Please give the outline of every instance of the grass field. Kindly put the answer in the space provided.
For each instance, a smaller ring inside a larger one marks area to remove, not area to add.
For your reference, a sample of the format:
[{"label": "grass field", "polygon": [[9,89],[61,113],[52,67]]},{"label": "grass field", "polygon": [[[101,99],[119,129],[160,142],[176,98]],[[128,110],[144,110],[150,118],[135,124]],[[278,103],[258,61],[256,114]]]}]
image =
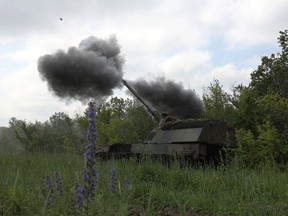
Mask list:
[{"label": "grass field", "polygon": [[[76,209],[75,204],[75,183],[82,183],[82,173],[84,161],[83,157],[71,154],[43,154],[0,155],[0,215],[102,215],[106,216],[119,215],[144,215],[149,216],[160,215],[264,215],[288,215],[288,174],[270,169],[262,168],[255,170],[245,169],[234,166],[221,167],[217,169],[209,168],[202,169],[182,168],[176,163],[169,168],[150,160],[144,160],[139,163],[133,160],[127,161],[98,161],[96,166],[99,174],[98,187],[95,197],[89,204],[88,208]],[[56,197],[54,205],[50,201],[45,179],[47,175],[52,176],[55,170],[59,172],[63,188],[63,196]],[[109,181],[112,168],[116,168],[117,176],[117,190],[113,194],[109,189]],[[130,179],[131,185],[125,189],[123,182],[126,177]]]}]

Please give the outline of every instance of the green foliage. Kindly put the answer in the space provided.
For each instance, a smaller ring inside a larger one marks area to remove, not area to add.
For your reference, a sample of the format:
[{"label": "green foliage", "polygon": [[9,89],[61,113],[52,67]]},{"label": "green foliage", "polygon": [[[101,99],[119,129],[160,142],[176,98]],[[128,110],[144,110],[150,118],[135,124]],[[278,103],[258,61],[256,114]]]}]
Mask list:
[{"label": "green foliage", "polygon": [[237,110],[237,117],[234,125],[238,128],[243,128],[247,130],[251,130],[252,134],[256,134],[257,130],[257,125],[256,127],[258,116],[258,107],[256,106],[255,95],[248,87],[244,87],[241,91],[239,98]]},{"label": "green foliage", "polygon": [[123,98],[113,97],[105,104],[111,112],[111,115],[120,119],[124,119],[126,117],[127,113],[133,106],[133,102],[132,100],[128,98],[124,100]]},{"label": "green foliage", "polygon": [[251,167],[256,167],[262,164],[263,165],[274,166],[276,162],[283,162],[287,157],[287,145],[281,140],[281,136],[278,133],[277,129],[268,121],[262,125],[258,127],[258,137],[255,138],[250,130],[241,129],[236,132],[239,147],[237,152],[239,153],[238,157],[241,163],[241,164],[250,166]]},{"label": "green foliage", "polygon": [[280,167],[288,162],[287,146],[288,140],[288,50],[288,29],[280,33],[278,42],[282,50],[277,54],[272,54],[270,57],[264,56],[261,63],[256,70],[251,73],[251,81],[248,87],[242,85],[234,87],[232,94],[225,93],[222,88],[218,80],[213,80],[203,97],[207,118],[212,118],[226,121],[238,129],[237,136],[239,147],[239,152],[238,156],[243,164],[255,167],[262,163],[271,165],[278,163]]},{"label": "green foliage", "polygon": [[[259,108],[261,107],[262,108],[261,112],[262,116],[262,118],[270,121],[277,127],[280,133],[287,133],[288,107],[288,98],[281,97],[280,95],[276,93],[277,94],[268,94],[264,96],[260,97],[256,100],[256,104]],[[286,137],[287,142],[288,141],[288,137]]]},{"label": "green foliage", "polygon": [[137,143],[142,142],[151,130],[156,126],[155,122],[148,112],[141,106],[137,106],[133,100],[114,97],[112,97],[109,101],[105,102],[98,107],[97,112],[97,125],[96,123],[97,131],[97,145],[100,146],[117,143]]},{"label": "green foliage", "polygon": [[205,108],[205,117],[209,119],[215,119],[222,120],[230,123],[233,118],[234,112],[234,107],[232,103],[231,103],[229,99],[229,95],[222,89],[222,86],[220,86],[220,82],[216,79],[213,80],[213,81],[207,89],[203,96],[203,100]]},{"label": "green foliage", "polygon": [[280,97],[288,98],[288,63],[287,65],[288,59],[288,30],[284,31],[280,31],[280,35],[278,39],[278,42],[282,52],[277,54],[273,54],[272,53],[270,57],[264,56],[262,59],[261,65],[259,65],[257,70],[254,71],[251,75],[251,81],[250,85],[253,91],[257,92],[257,96],[265,96],[266,94],[270,94],[277,93]]},{"label": "green foliage", "polygon": [[20,142],[16,139],[15,134],[13,129],[4,127],[0,127],[0,152],[4,152],[14,154],[12,153],[17,153],[23,150],[23,149]]},{"label": "green foliage", "polygon": [[40,139],[44,136],[43,125],[39,122],[35,122],[35,125],[34,123],[26,122],[26,120],[18,120],[15,118],[11,118],[9,122],[10,127],[14,129],[15,130],[16,138],[21,142],[23,146],[26,151],[39,150],[40,145],[39,147],[40,142],[44,139]]},{"label": "green foliage", "polygon": [[[9,122],[9,131],[14,131],[13,142],[17,142],[19,146],[18,149],[22,147],[25,151],[34,152],[38,152],[42,151],[47,152],[68,152],[80,154],[83,153],[88,123],[86,110],[83,115],[77,113],[73,119],[63,112],[56,113],[49,118],[49,120],[43,123],[37,121],[34,123],[12,117]],[[108,101],[104,101],[98,106],[96,111],[97,142],[97,146],[100,147],[108,144],[121,143],[138,143],[143,141],[151,130],[156,126],[156,123],[148,112],[141,106],[137,106],[133,100],[113,97]],[[10,146],[8,140],[6,130],[2,130],[6,133],[0,133],[0,147],[6,151],[10,151],[14,150],[14,147]]]},{"label": "green foliage", "polygon": [[254,166],[260,163],[258,162],[261,161],[261,156],[259,156],[258,152],[261,147],[257,145],[257,142],[256,142],[252,133],[250,130],[239,129],[238,131],[237,129],[236,135],[239,147],[238,148],[239,159],[242,165],[243,164],[247,164],[251,166]]},{"label": "green foliage", "polygon": [[[250,122],[250,129],[252,130],[255,140],[260,147],[261,145],[260,153],[263,157],[264,161],[283,163],[288,163],[288,157],[287,151],[288,131],[288,82],[287,84],[288,76],[288,45],[288,31],[287,30],[280,32],[280,36],[277,41],[282,49],[280,54],[273,54],[269,57],[266,56],[262,58],[262,61],[257,70],[254,71],[251,75],[251,82],[248,88],[246,95],[249,95],[249,100],[243,101],[249,106],[251,107],[243,112],[248,117],[246,123]],[[247,124],[242,126],[248,128]]]},{"label": "green foliage", "polygon": [[110,122],[110,126],[107,128],[105,132],[107,133],[108,137],[108,142],[111,143],[126,143],[141,142],[137,133],[134,129],[134,128],[131,122],[127,119],[122,120],[118,118],[112,118]]},{"label": "green foliage", "polygon": [[25,151],[34,152],[44,151],[45,152],[51,152],[55,151],[60,152],[68,151],[73,152],[79,152],[82,150],[80,148],[81,140],[83,140],[83,136],[78,133],[78,125],[67,115],[63,113],[56,113],[50,117],[49,121],[43,123],[39,122],[32,123],[25,120],[19,120],[15,118],[11,118],[9,122],[10,128],[14,130],[17,139],[22,145]]},{"label": "green foliage", "polygon": [[[138,141],[143,141],[147,136],[150,131],[157,126],[157,123],[153,118],[150,113],[148,113],[146,109],[142,106],[137,106],[135,103],[133,107],[133,108],[128,111],[127,114],[127,118],[133,128],[133,130],[137,133],[138,137]],[[136,141],[135,139],[134,142]]]},{"label": "green foliage", "polygon": [[260,146],[260,144],[263,146],[260,153],[263,155],[263,159],[266,161],[273,163],[277,157],[281,156],[282,153],[286,153],[281,151],[281,147],[283,143],[282,143],[279,135],[277,130],[274,126],[270,125],[272,124],[268,121],[261,125],[262,126],[258,128],[258,131],[259,135],[257,140]]}]

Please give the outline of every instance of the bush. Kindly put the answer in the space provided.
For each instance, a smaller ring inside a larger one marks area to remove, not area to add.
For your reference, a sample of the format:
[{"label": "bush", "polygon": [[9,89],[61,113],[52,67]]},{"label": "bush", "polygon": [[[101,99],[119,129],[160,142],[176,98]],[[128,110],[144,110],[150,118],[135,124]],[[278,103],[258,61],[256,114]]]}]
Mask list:
[{"label": "bush", "polygon": [[269,121],[267,121],[261,125],[257,127],[258,135],[256,139],[250,130],[241,129],[237,130],[236,135],[238,142],[239,146],[238,153],[238,158],[240,162],[244,165],[249,165],[247,166],[253,167],[261,165],[266,165],[273,166],[277,164],[281,166],[282,164],[286,162],[288,150],[285,144],[277,130]]}]

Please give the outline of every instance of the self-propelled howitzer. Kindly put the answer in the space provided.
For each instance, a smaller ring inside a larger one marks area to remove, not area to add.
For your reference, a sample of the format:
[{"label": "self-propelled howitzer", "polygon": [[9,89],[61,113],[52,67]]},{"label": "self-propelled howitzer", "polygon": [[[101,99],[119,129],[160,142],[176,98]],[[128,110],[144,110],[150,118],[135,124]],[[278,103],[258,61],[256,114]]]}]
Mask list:
[{"label": "self-propelled howitzer", "polygon": [[211,160],[216,161],[220,159],[221,152],[225,147],[232,148],[237,147],[234,128],[229,126],[226,122],[215,120],[191,119],[179,120],[169,116],[165,113],[161,115],[147,104],[125,80],[122,80],[123,84],[129,89],[134,96],[138,98],[151,114],[160,122],[158,127],[153,129],[142,143],[132,144],[126,144],[120,143],[107,146],[96,154],[101,158],[120,157],[129,157],[133,156],[140,157],[144,154],[148,154],[160,158],[164,158],[177,157],[188,161],[207,160]]}]

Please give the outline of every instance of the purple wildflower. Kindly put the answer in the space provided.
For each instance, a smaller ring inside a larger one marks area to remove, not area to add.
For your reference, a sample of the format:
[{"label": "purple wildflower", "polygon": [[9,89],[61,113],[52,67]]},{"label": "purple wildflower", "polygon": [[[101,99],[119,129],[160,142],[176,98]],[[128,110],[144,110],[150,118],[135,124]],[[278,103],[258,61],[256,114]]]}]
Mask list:
[{"label": "purple wildflower", "polygon": [[63,192],[63,189],[60,177],[58,172],[56,170],[54,173],[54,177],[56,185],[56,189],[58,192],[58,196],[62,196]]},{"label": "purple wildflower", "polygon": [[89,146],[89,148],[95,155],[96,151],[96,126],[95,128],[96,122],[96,116],[94,104],[95,103],[91,102],[88,105],[88,129],[86,138],[88,143],[87,142],[87,146]]},{"label": "purple wildflower", "polygon": [[114,193],[115,191],[116,193],[117,181],[117,174],[115,168],[113,168],[111,172],[110,181],[110,191]]},{"label": "purple wildflower", "polygon": [[96,162],[96,158],[95,160],[96,152],[96,117],[94,103],[90,101],[88,108],[88,126],[86,140],[87,138],[87,144],[85,148],[85,160],[83,172],[83,177],[84,183],[82,187],[78,184],[75,185],[76,197],[76,208],[79,208],[83,206],[83,204],[85,199],[85,204],[88,205],[91,198],[95,195],[95,191],[97,190],[98,179],[98,175],[96,167],[95,168]]},{"label": "purple wildflower", "polygon": [[96,117],[94,104],[91,102],[89,103],[88,112],[88,124],[87,139],[87,143],[85,151],[85,163],[83,172],[84,188],[83,186],[84,192],[84,196],[87,200],[88,199],[95,195],[95,192],[97,188],[98,178],[96,167],[95,168],[96,162],[95,158],[96,152],[96,126],[95,128],[96,121]]},{"label": "purple wildflower", "polygon": [[80,187],[80,185],[78,184],[75,185],[76,197],[75,201],[76,203],[76,208],[81,208],[83,206],[84,194],[84,188]]},{"label": "purple wildflower", "polygon": [[46,183],[49,195],[49,199],[52,204],[54,204],[55,200],[54,191],[53,184],[52,184],[50,176],[46,176]]},{"label": "purple wildflower", "polygon": [[95,167],[89,167],[89,168],[84,170],[83,177],[85,186],[84,187],[84,194],[85,198],[88,198],[94,195],[95,195],[95,191],[97,190],[98,179],[98,175],[97,170]]}]

